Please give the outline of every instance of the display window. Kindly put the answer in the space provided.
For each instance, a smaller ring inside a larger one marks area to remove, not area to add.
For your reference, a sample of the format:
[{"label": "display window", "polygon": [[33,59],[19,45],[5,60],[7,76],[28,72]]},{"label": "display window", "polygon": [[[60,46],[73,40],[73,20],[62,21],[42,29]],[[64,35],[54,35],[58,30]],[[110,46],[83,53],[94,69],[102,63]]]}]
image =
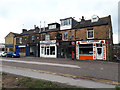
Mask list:
[{"label": "display window", "polygon": [[79,47],[79,54],[82,55],[92,55],[93,53],[93,44],[80,44]]},{"label": "display window", "polygon": [[56,59],[56,45],[41,45],[40,48],[41,53],[40,54],[41,57],[53,57],[54,58],[55,57]]}]

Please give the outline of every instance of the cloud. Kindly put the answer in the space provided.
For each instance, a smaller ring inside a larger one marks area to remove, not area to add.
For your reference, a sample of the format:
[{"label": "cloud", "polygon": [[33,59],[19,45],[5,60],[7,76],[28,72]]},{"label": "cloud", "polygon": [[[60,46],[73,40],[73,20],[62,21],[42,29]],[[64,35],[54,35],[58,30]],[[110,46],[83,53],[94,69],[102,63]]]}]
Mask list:
[{"label": "cloud", "polygon": [[[117,8],[118,0],[103,0],[105,1],[97,0],[59,0],[1,0],[0,5],[0,21],[2,21],[0,24],[2,25],[1,28],[3,30],[4,28],[4,32],[0,30],[0,33],[3,33],[0,39],[0,42],[4,42],[4,38],[10,31],[15,32],[17,31],[19,34],[22,30],[20,29],[24,28],[29,29],[33,28],[34,25],[38,25],[39,26],[41,20],[42,22],[42,26],[44,26],[43,22],[46,21],[46,27],[48,23],[58,22],[59,24],[61,19],[68,17],[75,17],[75,19],[79,21],[79,17],[80,19],[83,15],[87,19],[91,19],[91,16],[95,14],[99,16],[100,17],[109,16],[107,15],[112,15],[112,19],[113,31],[116,35],[117,30],[119,30],[115,27],[118,27],[117,22]],[[24,27],[22,26],[24,23]],[[115,38],[115,35],[114,36]]]}]

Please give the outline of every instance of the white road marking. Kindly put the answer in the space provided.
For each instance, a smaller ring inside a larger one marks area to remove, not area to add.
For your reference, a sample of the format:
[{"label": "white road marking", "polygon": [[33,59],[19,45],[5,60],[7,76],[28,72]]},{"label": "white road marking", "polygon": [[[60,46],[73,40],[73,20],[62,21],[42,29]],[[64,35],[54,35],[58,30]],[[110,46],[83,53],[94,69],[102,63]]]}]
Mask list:
[{"label": "white road marking", "polygon": [[1,59],[0,60],[1,61],[14,62],[21,63],[32,64],[45,65],[56,66],[65,67],[76,68],[80,68],[80,67],[76,65],[64,64],[60,64],[52,63],[40,62],[27,61],[23,61],[13,60]]}]

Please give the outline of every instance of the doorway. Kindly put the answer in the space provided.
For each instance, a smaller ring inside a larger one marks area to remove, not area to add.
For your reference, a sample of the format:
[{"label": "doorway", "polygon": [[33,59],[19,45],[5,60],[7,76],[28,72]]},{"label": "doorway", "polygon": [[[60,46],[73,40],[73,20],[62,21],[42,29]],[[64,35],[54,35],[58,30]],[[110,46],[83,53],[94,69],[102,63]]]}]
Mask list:
[{"label": "doorway", "polygon": [[97,47],[97,59],[103,59],[103,52],[102,47]]}]

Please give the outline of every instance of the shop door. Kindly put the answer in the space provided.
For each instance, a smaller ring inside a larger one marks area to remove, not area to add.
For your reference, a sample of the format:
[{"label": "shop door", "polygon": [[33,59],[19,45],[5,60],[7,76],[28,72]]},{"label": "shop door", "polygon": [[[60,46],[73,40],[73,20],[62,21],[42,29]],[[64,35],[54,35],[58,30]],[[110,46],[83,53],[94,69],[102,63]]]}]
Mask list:
[{"label": "shop door", "polygon": [[40,55],[42,58],[45,54],[45,50],[44,46],[41,46],[41,50],[39,51],[41,51]]},{"label": "shop door", "polygon": [[97,59],[103,59],[103,52],[102,47],[97,47]]}]

